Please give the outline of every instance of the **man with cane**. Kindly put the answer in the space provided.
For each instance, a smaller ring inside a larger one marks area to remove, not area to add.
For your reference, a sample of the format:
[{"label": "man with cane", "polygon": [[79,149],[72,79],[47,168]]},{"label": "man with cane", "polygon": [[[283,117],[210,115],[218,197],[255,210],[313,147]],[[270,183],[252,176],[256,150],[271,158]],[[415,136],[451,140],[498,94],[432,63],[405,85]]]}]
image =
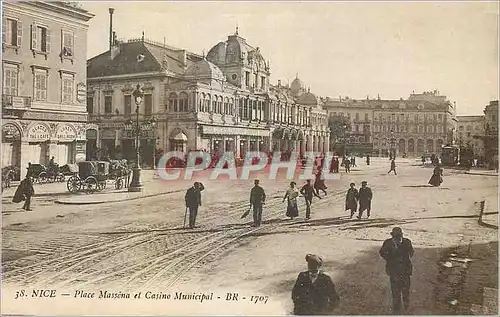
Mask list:
[{"label": "man with cane", "polygon": [[265,192],[263,188],[259,186],[259,180],[255,180],[254,182],[254,186],[251,191],[250,198],[250,205],[251,209],[253,206],[253,216],[254,222],[252,226],[257,227],[261,226],[262,218],[262,213],[263,205],[265,202],[266,197]]},{"label": "man with cane", "polygon": [[195,182],[193,186],[187,190],[185,197],[186,209],[184,220],[184,226],[185,228],[186,216],[189,209],[189,228],[191,229],[195,227],[196,219],[199,205],[201,207],[201,193],[205,188],[201,182]]}]

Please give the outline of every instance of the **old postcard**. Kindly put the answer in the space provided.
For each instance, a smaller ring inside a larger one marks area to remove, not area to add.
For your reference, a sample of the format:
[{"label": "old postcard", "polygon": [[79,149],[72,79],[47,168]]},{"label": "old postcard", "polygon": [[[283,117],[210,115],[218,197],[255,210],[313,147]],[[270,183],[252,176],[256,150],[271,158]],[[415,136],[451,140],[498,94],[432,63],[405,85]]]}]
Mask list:
[{"label": "old postcard", "polygon": [[84,2],[2,1],[2,314],[31,315],[466,315],[498,315],[498,2],[266,2],[192,1]]}]

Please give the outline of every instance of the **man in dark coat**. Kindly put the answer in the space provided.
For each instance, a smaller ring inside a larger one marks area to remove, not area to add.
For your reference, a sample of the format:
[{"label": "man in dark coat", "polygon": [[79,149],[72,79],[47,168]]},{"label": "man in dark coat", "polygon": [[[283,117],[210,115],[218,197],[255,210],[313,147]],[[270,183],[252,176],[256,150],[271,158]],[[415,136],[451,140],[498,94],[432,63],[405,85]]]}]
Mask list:
[{"label": "man in dark coat", "polygon": [[370,157],[368,154],[366,157],[366,164],[369,165],[370,165]]},{"label": "man in dark coat", "polygon": [[189,210],[189,228],[194,228],[195,226],[198,209],[199,206],[201,206],[201,193],[205,188],[201,182],[195,182],[193,186],[187,190],[185,196],[185,200],[186,206]]},{"label": "man in dark coat", "polygon": [[253,219],[254,221],[253,226],[257,227],[261,225],[262,219],[262,214],[263,206],[265,203],[266,196],[263,188],[259,186],[259,180],[255,180],[254,182],[254,186],[251,190],[250,197],[250,207],[253,207]]},{"label": "man in dark coat", "polygon": [[30,177],[27,175],[25,179],[20,183],[14,195],[13,200],[14,203],[18,203],[24,200],[25,202],[22,208],[23,209],[27,211],[33,211],[30,207],[31,202],[31,198],[34,194],[34,190],[32,182]]},{"label": "man in dark coat", "polygon": [[292,291],[292,299],[294,303],[294,315],[330,315],[333,309],[337,307],[340,299],[336,291],[334,283],[330,277],[319,270],[322,264],[322,260],[319,256],[309,254],[305,256],[308,264],[308,271],[301,272],[298,277]]},{"label": "man in dark coat", "polygon": [[346,197],[345,206],[345,210],[349,210],[351,211],[350,218],[352,218],[356,211],[357,207],[357,203],[359,195],[358,191],[355,187],[355,183],[350,183],[350,187],[347,192]]},{"label": "man in dark coat", "polygon": [[359,213],[357,218],[360,220],[365,209],[367,212],[367,218],[371,217],[370,216],[371,208],[371,202],[373,195],[371,189],[367,186],[367,182],[363,180],[362,185],[362,186],[359,190],[359,195],[358,193],[359,201]]},{"label": "man in dark coat", "polygon": [[395,160],[393,159],[392,158],[391,163],[390,169],[388,173],[388,174],[392,172],[390,171],[394,171],[394,174],[397,175],[396,168]]},{"label": "man in dark coat", "polygon": [[300,189],[300,193],[304,196],[306,204],[306,220],[310,219],[311,207],[313,196],[320,198],[318,199],[322,199],[311,184],[311,180],[309,179],[308,179],[306,184]]},{"label": "man in dark coat", "polygon": [[412,274],[412,264],[410,258],[413,256],[414,252],[411,241],[408,239],[403,237],[402,229],[398,227],[394,227],[391,233],[392,238],[385,240],[379,252],[382,258],[386,259],[386,272],[390,279],[393,305],[393,314],[401,314],[402,305],[401,304],[401,296],[404,304],[404,310],[407,311],[410,303],[410,278]]}]

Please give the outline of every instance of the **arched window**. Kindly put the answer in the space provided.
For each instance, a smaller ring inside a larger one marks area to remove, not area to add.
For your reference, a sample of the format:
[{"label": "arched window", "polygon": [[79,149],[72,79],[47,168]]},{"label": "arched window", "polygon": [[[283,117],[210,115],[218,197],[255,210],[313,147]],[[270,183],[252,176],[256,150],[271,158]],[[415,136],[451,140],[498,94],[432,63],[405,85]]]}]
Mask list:
[{"label": "arched window", "polygon": [[359,121],[359,113],[356,113],[355,116],[355,120],[358,121]]},{"label": "arched window", "polygon": [[229,113],[230,115],[234,115],[234,100],[232,97],[229,102]]},{"label": "arched window", "polygon": [[187,93],[183,92],[182,91],[179,95],[179,112],[187,112],[188,110],[188,97]]},{"label": "arched window", "polygon": [[217,95],[214,95],[212,98],[212,106],[211,110],[213,113],[217,113],[217,99],[218,99]]},{"label": "arched window", "polygon": [[199,112],[203,112],[203,104],[205,96],[203,95],[205,95],[203,92],[202,94],[198,94],[198,110]]},{"label": "arched window", "polygon": [[229,114],[229,100],[226,96],[226,98],[224,98],[224,104],[223,113],[225,114]]},{"label": "arched window", "polygon": [[210,102],[211,96],[210,94],[206,94],[205,97],[205,112],[209,112],[210,110]]},{"label": "arched window", "polygon": [[173,92],[169,94],[169,111],[172,112],[177,112],[178,110],[178,105],[177,94],[174,92]]},{"label": "arched window", "polygon": [[218,113],[220,114],[224,113],[223,110],[223,97],[221,96],[219,96],[217,100]]}]

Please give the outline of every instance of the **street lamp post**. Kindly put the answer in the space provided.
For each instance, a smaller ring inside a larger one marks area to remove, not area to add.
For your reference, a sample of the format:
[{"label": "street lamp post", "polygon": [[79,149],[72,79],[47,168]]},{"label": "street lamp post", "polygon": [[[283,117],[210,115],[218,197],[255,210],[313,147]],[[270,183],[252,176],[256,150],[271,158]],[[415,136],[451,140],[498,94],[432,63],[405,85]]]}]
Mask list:
[{"label": "street lamp post", "polygon": [[136,88],[133,92],[134,99],[136,104],[136,127],[135,131],[136,143],[136,165],[133,171],[132,180],[128,190],[130,192],[138,192],[142,191],[142,185],[140,179],[140,172],[141,172],[139,160],[140,160],[140,154],[139,150],[140,142],[140,138],[139,117],[139,108],[143,98],[143,92],[138,83]]},{"label": "street lamp post", "polygon": [[394,160],[395,158],[395,145],[394,130],[391,130],[391,155],[390,155]]}]

